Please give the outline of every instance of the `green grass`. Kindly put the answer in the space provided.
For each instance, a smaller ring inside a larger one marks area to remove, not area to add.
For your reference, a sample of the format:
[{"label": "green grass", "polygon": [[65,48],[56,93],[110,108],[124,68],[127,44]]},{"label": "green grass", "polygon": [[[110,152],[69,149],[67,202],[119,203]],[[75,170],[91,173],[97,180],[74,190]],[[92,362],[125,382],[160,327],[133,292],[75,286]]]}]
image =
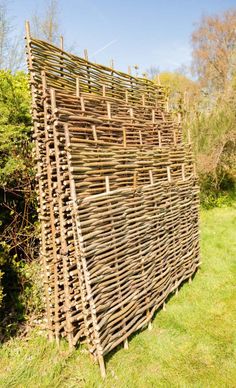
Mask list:
[{"label": "green grass", "polygon": [[49,344],[47,340],[37,332],[31,333],[30,337],[26,339],[14,338],[0,348],[0,387],[54,387],[182,387],[236,387],[236,268],[236,243],[235,239],[236,221],[236,207],[230,207],[205,211],[201,215],[201,257],[202,265],[191,284],[186,283],[180,290],[178,295],[170,299],[167,305],[167,311],[158,312],[153,322],[153,331],[145,330],[133,336],[129,344],[129,350],[120,349],[113,353],[107,363],[107,377],[105,381],[101,380],[98,367],[92,363],[85,348],[81,348],[69,354],[67,345],[64,341],[58,350],[54,344]]}]

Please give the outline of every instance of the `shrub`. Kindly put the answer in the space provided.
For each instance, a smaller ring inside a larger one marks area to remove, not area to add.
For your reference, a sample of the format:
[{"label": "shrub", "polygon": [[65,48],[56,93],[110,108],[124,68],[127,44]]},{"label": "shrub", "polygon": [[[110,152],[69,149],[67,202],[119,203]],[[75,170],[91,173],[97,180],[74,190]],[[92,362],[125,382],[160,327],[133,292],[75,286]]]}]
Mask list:
[{"label": "shrub", "polygon": [[[2,305],[2,311],[9,311],[12,315],[12,306],[19,310],[19,305],[17,300],[13,301],[12,297],[22,290],[21,280],[21,272],[23,264],[31,261],[34,255],[37,242],[37,237],[35,231],[35,222],[37,219],[35,200],[34,183],[34,171],[31,153],[32,148],[31,135],[30,97],[29,95],[27,75],[23,72],[18,72],[13,74],[9,71],[0,70],[0,75],[0,308]],[[11,310],[9,304],[9,297],[11,302]]]}]

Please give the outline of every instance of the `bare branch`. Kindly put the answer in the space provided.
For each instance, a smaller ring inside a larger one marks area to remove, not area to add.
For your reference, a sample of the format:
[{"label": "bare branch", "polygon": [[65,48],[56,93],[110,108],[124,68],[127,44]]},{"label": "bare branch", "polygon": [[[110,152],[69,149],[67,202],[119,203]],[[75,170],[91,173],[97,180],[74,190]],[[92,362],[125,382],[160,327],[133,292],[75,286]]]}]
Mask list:
[{"label": "bare branch", "polygon": [[203,17],[200,23],[192,35],[193,55],[193,68],[196,74],[198,74],[203,86],[206,87],[217,90],[226,90],[228,84],[231,80],[235,63],[236,41],[236,9],[232,9],[225,12],[220,16],[216,15],[216,16]]},{"label": "bare branch", "polygon": [[24,59],[24,49],[22,39],[21,37],[17,37],[13,35],[14,29],[8,16],[7,3],[4,1],[0,1],[0,69],[9,69],[13,71],[13,72],[22,68],[22,66]]},{"label": "bare branch", "polygon": [[58,15],[59,13],[58,8],[58,4],[57,0],[51,0],[47,3],[47,7],[43,14],[46,16],[41,16],[36,12],[34,13],[32,17],[32,21],[33,33],[37,38],[45,40],[50,43],[54,44],[58,44],[59,40],[59,26]]}]

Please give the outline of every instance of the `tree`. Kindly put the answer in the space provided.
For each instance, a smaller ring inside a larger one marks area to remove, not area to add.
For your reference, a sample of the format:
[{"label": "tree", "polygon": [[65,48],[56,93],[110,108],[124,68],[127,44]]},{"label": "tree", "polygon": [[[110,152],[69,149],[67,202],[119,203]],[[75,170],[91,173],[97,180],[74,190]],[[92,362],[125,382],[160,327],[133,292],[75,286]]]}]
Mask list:
[{"label": "tree", "polygon": [[190,110],[190,104],[192,105],[195,103],[199,93],[199,88],[197,83],[186,76],[178,72],[161,72],[158,77],[154,77],[153,81],[158,83],[160,81],[161,85],[166,86],[167,90],[168,88],[169,105],[172,110],[177,111],[184,114],[184,110]]},{"label": "tree", "polygon": [[179,92],[183,94],[187,91],[188,92],[196,92],[198,87],[196,82],[184,75],[178,72],[161,72],[159,76],[159,77],[161,84],[169,87],[172,93]]},{"label": "tree", "polygon": [[55,44],[57,44],[59,40],[59,26],[58,15],[59,13],[58,8],[58,4],[57,0],[50,0],[48,3],[46,10],[44,12],[45,16],[41,16],[37,13],[34,14],[32,18],[33,26],[33,32],[36,37],[45,40],[50,43]]},{"label": "tree", "polygon": [[23,43],[22,39],[14,35],[14,29],[11,23],[10,19],[8,15],[7,3],[4,1],[0,1],[0,69],[10,69],[13,71],[19,70],[22,67],[24,54]]},{"label": "tree", "polygon": [[154,79],[155,79],[160,72],[159,68],[157,66],[151,65],[153,66],[149,66],[151,67],[147,69],[145,73],[149,79],[153,80]]},{"label": "tree", "polygon": [[5,3],[1,2],[0,5],[0,68],[3,68],[6,60],[6,55],[7,55],[6,51],[8,43],[9,30],[10,30],[9,22],[7,16],[7,12]]},{"label": "tree", "polygon": [[193,58],[193,69],[196,75],[197,74],[202,85],[204,87],[211,91],[226,90],[229,82],[232,78],[236,62],[236,9],[232,9],[225,12],[221,15],[209,16],[204,16],[196,29],[192,34]]}]

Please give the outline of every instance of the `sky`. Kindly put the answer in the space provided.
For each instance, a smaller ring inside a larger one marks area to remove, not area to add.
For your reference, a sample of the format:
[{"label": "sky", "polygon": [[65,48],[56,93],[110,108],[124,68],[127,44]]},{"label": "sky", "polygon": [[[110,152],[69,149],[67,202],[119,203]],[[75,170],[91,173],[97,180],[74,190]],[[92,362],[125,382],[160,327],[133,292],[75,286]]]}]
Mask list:
[{"label": "sky", "polygon": [[[115,68],[126,72],[130,65],[135,75],[134,65],[138,65],[140,75],[152,66],[157,67],[161,71],[173,71],[183,66],[189,66],[191,62],[191,34],[203,15],[210,15],[223,12],[227,9],[236,7],[236,0],[125,0],[58,0],[60,29],[65,41],[65,47],[70,47],[72,51],[82,57],[84,48],[88,50],[89,59],[108,66],[113,58]],[[35,11],[41,14],[46,7],[47,0],[8,0],[9,14],[18,33],[24,35],[24,20],[31,20],[32,15]]]}]

